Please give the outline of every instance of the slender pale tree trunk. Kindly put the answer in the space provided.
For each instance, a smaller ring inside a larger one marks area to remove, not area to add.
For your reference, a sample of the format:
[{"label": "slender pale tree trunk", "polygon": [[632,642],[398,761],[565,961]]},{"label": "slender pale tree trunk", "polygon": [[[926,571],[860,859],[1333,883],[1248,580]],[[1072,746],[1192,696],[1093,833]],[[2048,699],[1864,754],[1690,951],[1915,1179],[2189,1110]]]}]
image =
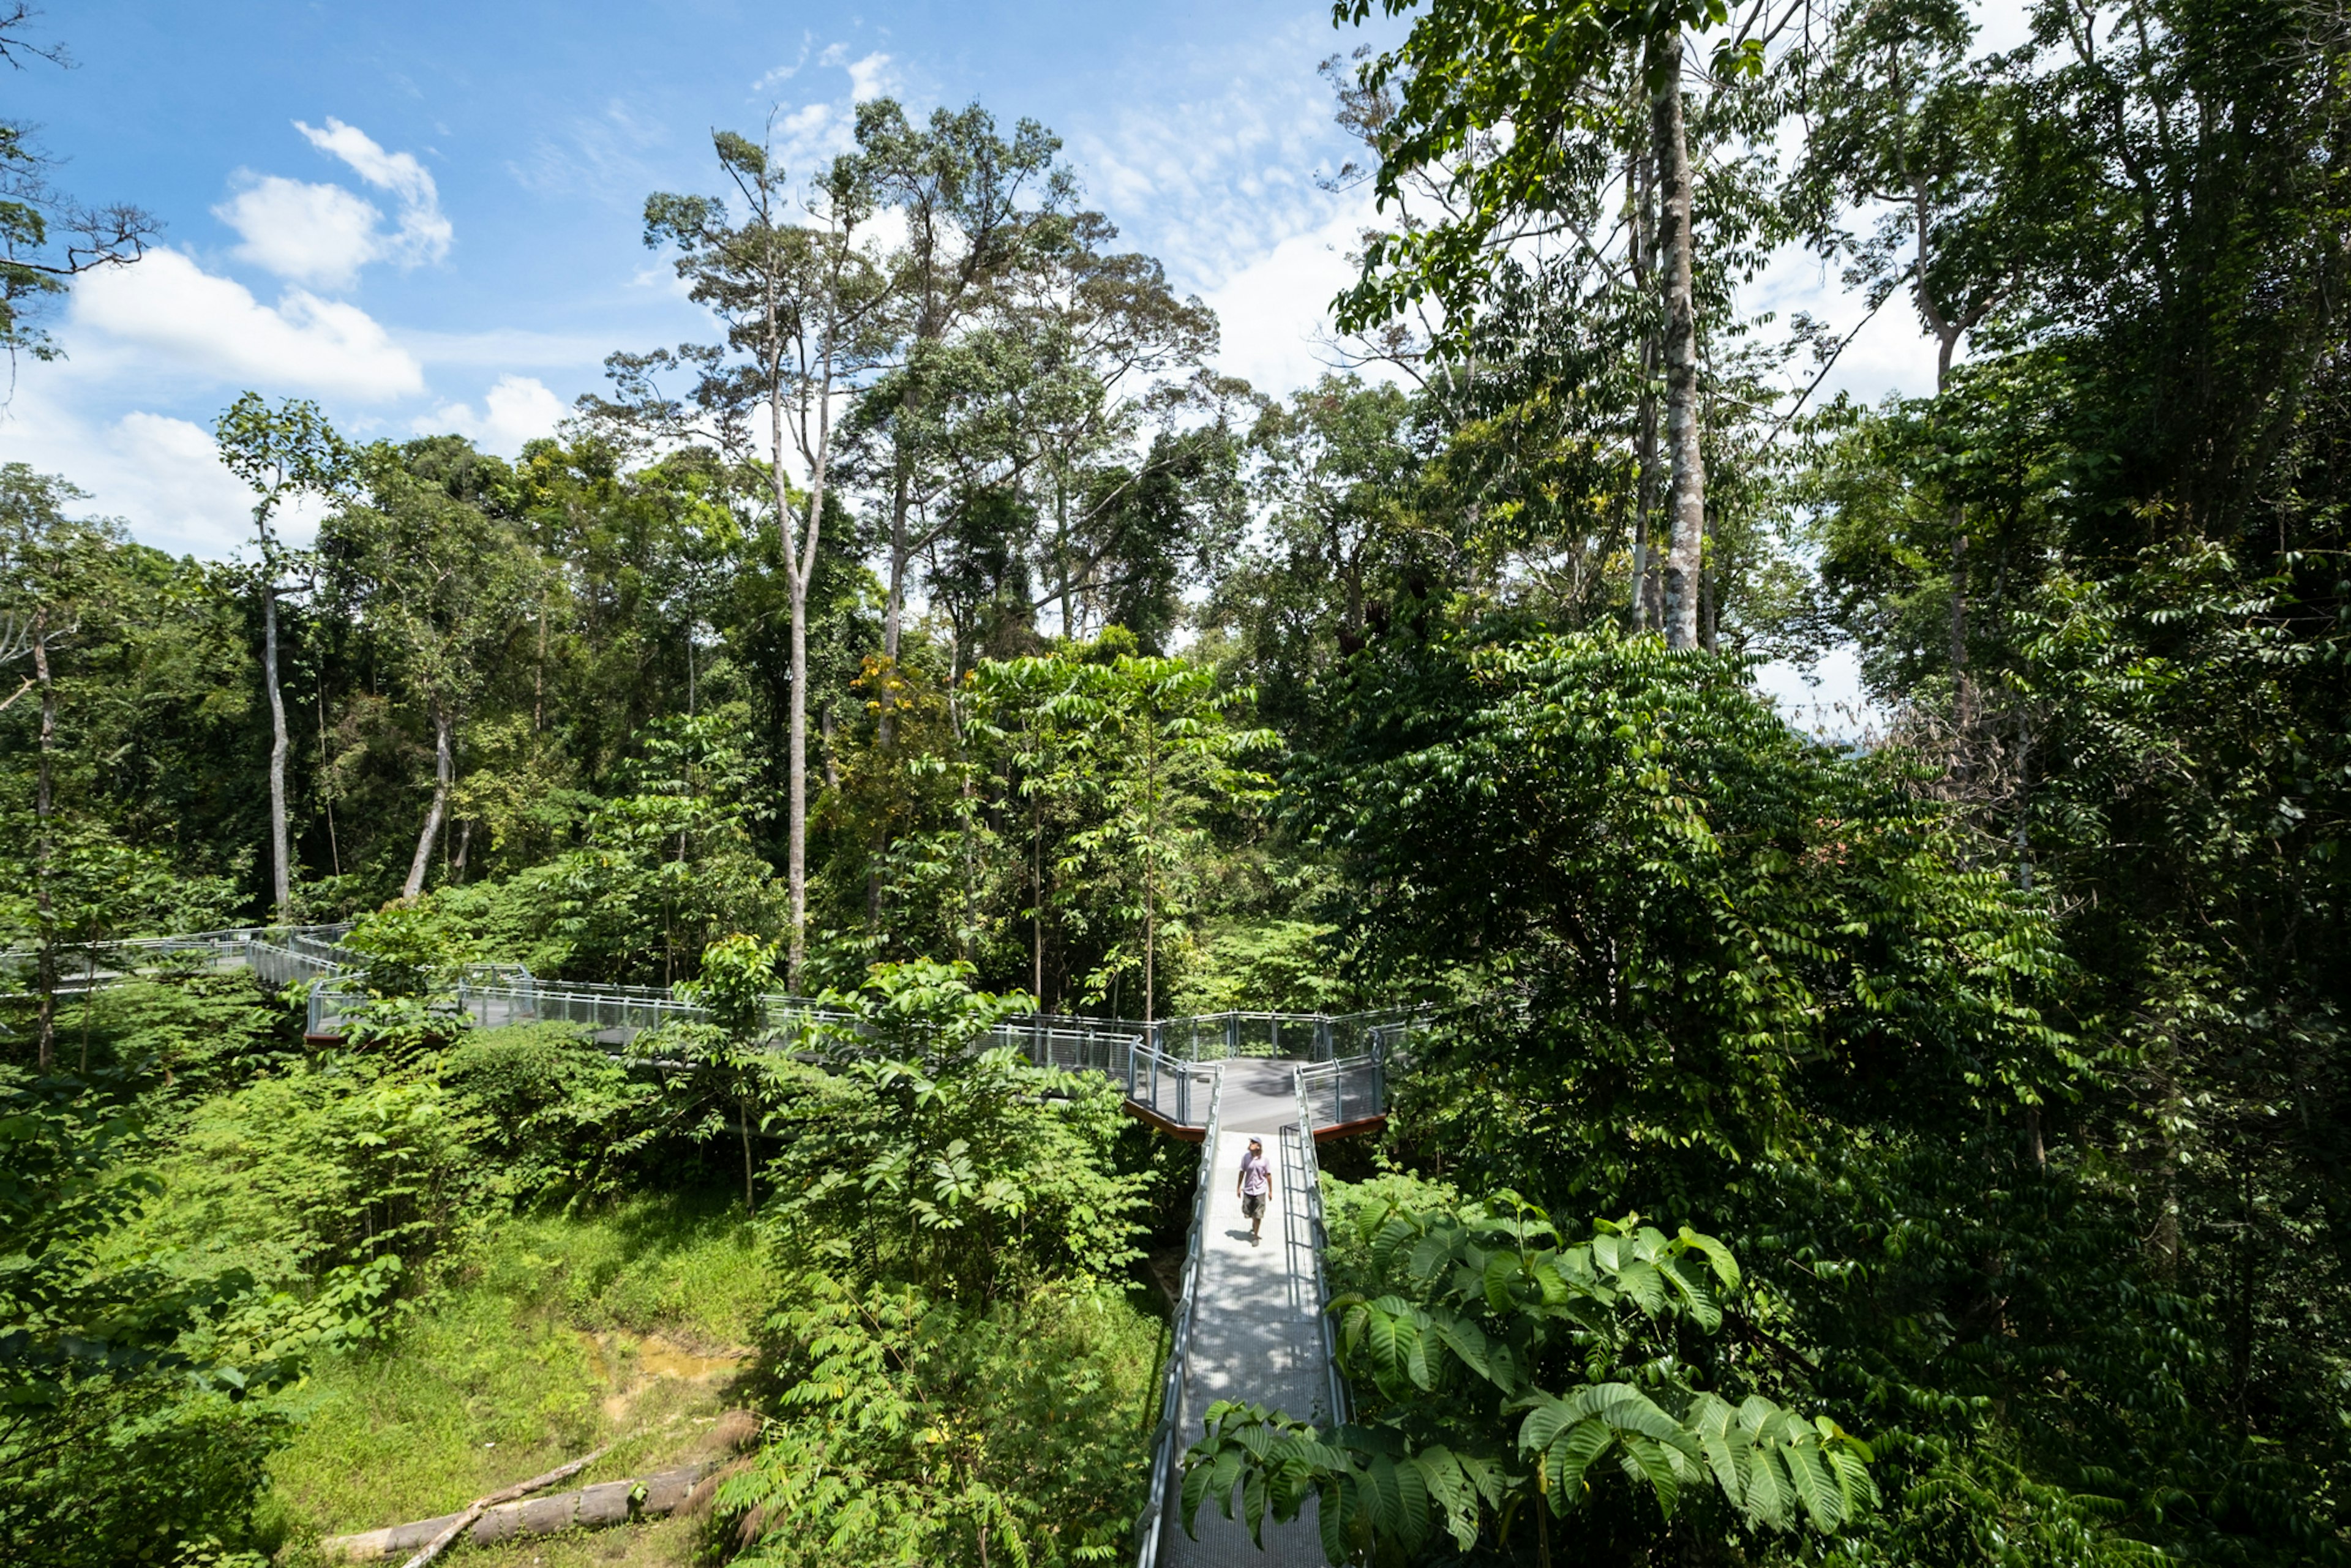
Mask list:
[{"label": "slender pale tree trunk", "polygon": [[1041,800],[1033,793],[1034,784],[1032,779],[1032,992],[1040,1007],[1045,1006],[1042,981],[1042,917],[1044,898],[1041,844]]},{"label": "slender pale tree trunk", "polygon": [[1055,478],[1055,566],[1058,591],[1061,637],[1068,639],[1073,635],[1071,624],[1071,583],[1069,567],[1070,549],[1066,475],[1060,473],[1058,464]]},{"label": "slender pale tree trunk", "polygon": [[[894,663],[900,655],[904,586],[910,558],[907,536],[907,518],[911,504],[905,458],[902,454],[897,459],[892,508],[892,530],[889,580],[884,628],[885,655]],[[891,724],[889,706],[885,703],[881,722],[885,728]]]},{"label": "slender pale tree trunk", "polygon": [[[1656,332],[1650,329],[1643,333],[1639,363],[1641,389],[1636,410],[1635,520],[1629,613],[1633,629],[1643,632],[1657,627],[1656,525],[1659,495],[1658,404],[1652,384],[1658,368],[1659,344]],[[1635,154],[1628,159],[1630,263],[1636,290],[1645,294],[1655,285],[1656,188],[1652,158]]]},{"label": "slender pale tree trunk", "polygon": [[1155,783],[1155,717],[1145,706],[1146,810],[1144,863],[1144,955],[1146,1040],[1152,1040],[1151,1028],[1155,1020],[1155,869],[1156,791]]},{"label": "slender pale tree trunk", "polygon": [[[1630,610],[1635,630],[1645,632],[1657,629],[1656,551],[1654,545],[1658,498],[1658,420],[1656,396],[1645,389],[1638,406],[1636,443],[1638,471],[1635,491],[1635,538],[1633,560]],[[1655,371],[1655,338],[1645,343],[1641,359],[1645,384]]]},{"label": "slender pale tree trunk", "polygon": [[[279,674],[276,582],[270,580],[263,584],[264,633],[264,674],[272,724],[272,742],[269,763],[270,826],[274,915],[279,924],[291,924],[290,871],[286,782],[289,738]],[[264,536],[264,570],[274,574]]]},{"label": "slender pale tree trunk", "polygon": [[445,707],[436,704],[434,709],[436,762],[435,787],[403,889],[403,897],[415,897],[422,892],[429,868],[430,859],[445,818],[454,776],[453,717]]},{"label": "slender pale tree trunk", "polygon": [[[788,868],[790,932],[788,962],[789,989],[798,992],[806,955],[806,685],[808,666],[806,619],[809,583],[807,570],[795,570],[791,585],[792,618],[790,644],[791,690],[789,722],[789,792]],[[817,514],[821,494],[820,480],[811,497],[808,533],[809,556],[813,557],[818,529]]]},{"label": "slender pale tree trunk", "polygon": [[820,371],[821,385],[812,393],[818,408],[818,431],[810,454],[810,485],[805,532],[796,549],[786,521],[791,515],[782,461],[785,450],[781,392],[771,402],[774,494],[790,585],[792,608],[790,649],[791,691],[789,707],[788,873],[790,931],[788,953],[788,988],[798,991],[806,957],[807,694],[808,661],[806,614],[809,593],[819,547],[820,520],[828,474],[831,365],[828,355]]},{"label": "slender pale tree trunk", "polygon": [[1666,420],[1670,474],[1667,511],[1667,536],[1663,553],[1664,621],[1668,647],[1685,649],[1698,645],[1699,584],[1705,520],[1705,479],[1699,416],[1693,275],[1692,184],[1680,82],[1682,46],[1678,32],[1667,32],[1651,43],[1652,128],[1659,190],[1659,256],[1665,319]]},{"label": "slender pale tree trunk", "polygon": [[44,1075],[53,1068],[55,1045],[55,1000],[57,975],[54,936],[53,868],[53,757],[56,726],[56,706],[47,643],[48,632],[46,607],[35,611],[30,650],[41,701],[36,798],[36,912],[37,917],[37,1067]]},{"label": "slender pale tree trunk", "polygon": [[1709,512],[1702,546],[1699,582],[1700,601],[1699,628],[1700,645],[1709,653],[1718,652],[1716,590],[1716,572],[1714,560],[1715,537],[1714,517]]},{"label": "slender pale tree trunk", "polygon": [[745,1172],[747,1213],[755,1213],[754,1169],[751,1148],[748,1138],[748,1123],[750,1113],[750,1103],[748,1097],[738,1097],[738,1123]]}]

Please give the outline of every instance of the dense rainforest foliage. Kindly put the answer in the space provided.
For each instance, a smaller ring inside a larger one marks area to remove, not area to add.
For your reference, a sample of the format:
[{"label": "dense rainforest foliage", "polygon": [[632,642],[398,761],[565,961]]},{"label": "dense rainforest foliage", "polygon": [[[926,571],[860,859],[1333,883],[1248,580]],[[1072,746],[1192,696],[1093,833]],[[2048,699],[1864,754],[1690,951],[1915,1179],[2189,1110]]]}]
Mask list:
[{"label": "dense rainforest foliage", "polygon": [[[865,103],[852,152],[810,174],[723,132],[710,191],[650,196],[643,232],[711,318],[707,342],[625,349],[561,433],[506,461],[454,436],[356,444],[308,404],[249,394],[220,418],[222,455],[255,488],[255,544],[237,564],[172,559],[85,508],[69,476],[0,472],[0,929],[23,955],[0,1050],[0,1553],[14,1561],[292,1561],[332,1512],[303,1510],[329,1391],[384,1372],[561,1225],[647,1227],[653,1193],[702,1194],[696,1258],[734,1256],[764,1428],[681,1549],[779,1562],[1095,1562],[1123,1552],[1141,1491],[1157,1301],[1135,1260],[1177,1228],[1189,1155],[1120,1120],[1113,1096],[965,1046],[1020,1009],[1128,1017],[1419,1000],[1437,1010],[1381,1141],[1334,1189],[1333,1284],[1357,1420],[1333,1434],[1244,1406],[1198,1433],[1189,1506],[1280,1517],[1315,1496],[1336,1554],[1364,1563],[2299,1563],[2351,1562],[2351,1096],[2345,838],[2350,797],[2351,26],[2307,0],[2047,0],[2018,48],[1987,53],[1956,0],[1634,7],[1603,0],[1345,0],[1342,28],[1384,11],[1399,42],[1326,64],[1383,215],[1337,312],[1346,368],[1279,398],[1215,373],[1217,321],[1094,212],[1043,128]],[[370,999],[341,1045],[305,1043],[288,999],[208,973],[74,990],[106,939],[249,923],[350,919]],[[710,1014],[622,1059],[560,1030],[468,1030],[434,999],[468,964],[687,990]],[[1870,404],[1815,394],[1851,335],[1747,311],[1747,284],[1792,248],[1839,271],[1871,312],[1909,313],[1934,392]],[[1879,717],[1829,742],[1794,730],[1750,685],[1756,662],[1853,648]],[[831,992],[884,1047],[830,1071],[751,1049],[759,991]],[[30,174],[5,205],[11,312],[66,287]],[[600,1428],[543,1419],[549,1457]]]}]

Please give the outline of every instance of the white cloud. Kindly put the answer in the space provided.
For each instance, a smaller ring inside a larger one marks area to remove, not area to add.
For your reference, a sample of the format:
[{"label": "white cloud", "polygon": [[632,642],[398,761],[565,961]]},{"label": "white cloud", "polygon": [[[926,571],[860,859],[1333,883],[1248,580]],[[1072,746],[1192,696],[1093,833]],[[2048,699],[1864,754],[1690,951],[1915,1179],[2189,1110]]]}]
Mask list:
[{"label": "white cloud", "polygon": [[884,96],[893,90],[897,75],[891,69],[892,58],[888,54],[876,52],[846,64],[845,68],[850,78],[852,102],[862,103]]},{"label": "white cloud", "polygon": [[[44,388],[28,385],[21,390],[0,430],[0,454],[68,478],[90,494],[81,510],[126,519],[138,540],[166,551],[218,559],[235,556],[250,540],[253,496],[219,461],[210,432],[188,421],[137,410],[104,424],[87,423],[47,397]],[[315,500],[304,500],[279,512],[280,532],[298,548],[313,537],[321,508]]]},{"label": "white cloud", "polygon": [[436,187],[432,176],[411,152],[390,153],[360,130],[329,116],[322,129],[297,120],[294,125],[312,145],[341,160],[370,184],[393,193],[402,204],[401,224],[396,231],[379,237],[379,256],[408,267],[444,259],[453,244],[454,227],[439,209]]},{"label": "white cloud", "polygon": [[751,86],[751,93],[755,96],[764,93],[791,78],[808,63],[812,47],[812,33],[803,30],[799,55],[791,64],[772,68]]},{"label": "white cloud", "polygon": [[377,227],[383,214],[373,204],[337,185],[308,183],[277,176],[246,176],[244,187],[229,201],[213,211],[245,239],[235,254],[277,275],[302,283],[333,288],[349,288],[361,267],[380,255]]},{"label": "white cloud", "polygon": [[675,177],[665,154],[672,141],[669,125],[659,113],[644,111],[617,97],[608,101],[599,114],[576,116],[548,135],[541,136],[525,158],[507,163],[507,173],[527,189],[545,196],[580,194],[605,204],[636,210],[646,193]]},{"label": "white cloud", "polygon": [[423,392],[424,381],[418,362],[362,309],[291,288],[275,308],[262,305],[243,285],[203,272],[194,262],[176,251],[158,248],[135,267],[101,269],[79,280],[73,296],[71,321],[120,345],[162,358],[213,382],[241,382],[275,396],[288,391],[378,401]]},{"label": "white cloud", "polygon": [[557,423],[571,410],[538,379],[502,375],[485,395],[481,413],[464,402],[452,402],[414,419],[412,426],[419,434],[452,432],[468,437],[486,449],[508,455],[517,455],[526,440],[554,434]]},{"label": "white cloud", "polygon": [[1218,368],[1249,380],[1259,391],[1278,396],[1310,383],[1334,367],[1325,343],[1330,329],[1327,308],[1332,297],[1354,277],[1354,265],[1347,258],[1369,216],[1367,201],[1332,216],[1316,229],[1285,238],[1248,263],[1203,297],[1218,315],[1221,329]]},{"label": "white cloud", "polygon": [[1211,47],[1164,50],[1101,120],[1083,119],[1072,127],[1069,149],[1092,200],[1120,220],[1133,242],[1162,258],[1181,287],[1213,291],[1290,238],[1317,232],[1357,199],[1324,190],[1315,180],[1357,150],[1333,121],[1335,104],[1328,86],[1311,68],[1332,46],[1327,26],[1302,18]]},{"label": "white cloud", "polygon": [[[847,45],[835,42],[815,57],[817,65],[843,70],[849,79],[849,93],[845,99],[811,100],[791,109],[778,104],[768,134],[786,168],[813,172],[833,155],[849,150],[853,144],[857,104],[901,91],[902,81],[890,55],[876,51],[852,60]],[[771,79],[780,82],[784,78],[771,73]]]},{"label": "white cloud", "polygon": [[438,207],[437,191],[430,174],[411,153],[389,153],[362,131],[330,117],[322,130],[297,120],[294,125],[314,146],[341,160],[370,184],[395,195],[402,208],[398,226],[386,229],[382,212],[373,204],[340,186],[238,171],[236,193],[213,212],[238,232],[244,242],[235,254],[297,283],[339,290],[352,287],[362,267],[381,259],[406,267],[445,258],[454,239],[453,226]]}]

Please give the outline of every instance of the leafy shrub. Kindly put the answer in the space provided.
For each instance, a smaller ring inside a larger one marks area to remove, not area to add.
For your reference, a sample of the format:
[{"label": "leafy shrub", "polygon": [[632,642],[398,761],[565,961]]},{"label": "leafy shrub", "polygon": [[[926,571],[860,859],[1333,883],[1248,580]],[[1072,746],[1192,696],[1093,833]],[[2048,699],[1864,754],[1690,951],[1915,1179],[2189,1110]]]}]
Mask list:
[{"label": "leafy shrub", "polygon": [[785,1142],[768,1167],[769,1197],[761,1223],[776,1258],[781,1294],[766,1324],[781,1411],[751,1466],[720,1492],[721,1519],[757,1561],[777,1563],[1067,1563],[1097,1560],[1126,1537],[1145,1481],[1144,1406],[1156,1333],[1111,1281],[1131,1260],[1147,1173],[1120,1170],[1116,1145],[1131,1128],[1106,1082],[1036,1069],[1013,1050],[978,1050],[985,1030],[1029,998],[975,991],[967,965],[876,965],[857,992],[828,998],[857,1011],[857,1027],[827,1031],[840,1071],[789,1082],[770,1121]]},{"label": "leafy shrub", "polygon": [[1131,1244],[1145,1177],[1117,1171],[1112,1146],[1127,1127],[1117,1089],[1100,1077],[1035,1068],[1016,1049],[976,1050],[982,1033],[1029,998],[974,991],[968,966],[920,962],[875,966],[863,989],[828,999],[854,1008],[860,1024],[831,1037],[846,1057],[839,1072],[802,1079],[797,1095],[775,1118],[787,1141],[770,1166],[770,1227],[785,1254],[822,1268],[852,1267],[862,1279],[904,1281],[967,1302],[985,1301],[1038,1276],[1108,1276],[1137,1256]]},{"label": "leafy shrub", "polygon": [[1103,1560],[1126,1542],[1148,1486],[1145,1402],[1156,1360],[1157,1323],[1130,1309],[1119,1292],[1089,1284],[1054,1286],[971,1312],[909,1286],[877,1283],[862,1289],[825,1275],[802,1274],[770,1322],[801,1350],[789,1364],[801,1375],[783,1396],[781,1416],[748,1468],[725,1483],[716,1498],[721,1520],[751,1546],[739,1562],[779,1564],[1032,1563],[1043,1567]]},{"label": "leafy shrub", "polygon": [[351,1291],[310,1310],[266,1300],[243,1268],[160,1260],[123,1243],[159,1186],[135,1161],[148,1150],[146,1120],[121,1096],[129,1082],[103,1078],[0,1082],[0,1560],[83,1564],[170,1561],[204,1541],[229,1551],[253,1540],[252,1506],[263,1482],[262,1462],[284,1437],[283,1422],[245,1400],[295,1376],[308,1351],[341,1330]]},{"label": "leafy shrub", "polygon": [[469,1032],[448,1050],[442,1067],[442,1084],[470,1111],[491,1178],[502,1193],[518,1201],[559,1193],[578,1197],[618,1191],[636,1155],[665,1129],[669,1099],[659,1080],[583,1038],[578,1028],[562,1024],[536,1024]]},{"label": "leafy shrub", "polygon": [[247,974],[200,971],[128,979],[99,988],[59,1009],[57,1030],[61,1055],[86,1044],[90,1062],[161,1078],[160,1086],[184,1097],[251,1079],[301,1060],[301,1042],[291,1014]]},{"label": "leafy shrub", "polygon": [[1378,1279],[1378,1295],[1352,1291],[1332,1302],[1342,1322],[1339,1357],[1359,1406],[1355,1424],[1318,1429],[1259,1406],[1221,1401],[1207,1411],[1207,1435],[1186,1454],[1182,1511],[1188,1530],[1210,1500],[1231,1517],[1237,1487],[1253,1535],[1316,1498],[1323,1550],[1332,1562],[1405,1562],[1501,1544],[1515,1517],[1531,1513],[1547,1557],[1552,1526],[1570,1527],[1575,1558],[1626,1554],[1653,1531],[1626,1487],[1649,1495],[1667,1521],[1685,1503],[1698,1504],[1694,1542],[1737,1536],[1737,1528],[1835,1531],[1876,1503],[1870,1449],[1823,1416],[1806,1417],[1774,1402],[1777,1367],[1752,1348],[1714,1341],[1739,1303],[1768,1310],[1722,1244],[1683,1227],[1673,1237],[1637,1220],[1594,1221],[1589,1240],[1569,1244],[1541,1208],[1503,1191],[1476,1204],[1351,1205],[1357,1240]]},{"label": "leafy shrub", "polygon": [[449,1092],[430,1067],[405,1069],[352,1053],[333,1053],[295,1072],[262,1080],[192,1109],[173,1154],[164,1164],[172,1199],[162,1219],[165,1237],[184,1248],[237,1255],[264,1278],[302,1281],[335,1267],[388,1255],[416,1262],[444,1248],[455,1233],[483,1218],[476,1203],[486,1180],[475,1145],[486,1131],[485,1119]]}]

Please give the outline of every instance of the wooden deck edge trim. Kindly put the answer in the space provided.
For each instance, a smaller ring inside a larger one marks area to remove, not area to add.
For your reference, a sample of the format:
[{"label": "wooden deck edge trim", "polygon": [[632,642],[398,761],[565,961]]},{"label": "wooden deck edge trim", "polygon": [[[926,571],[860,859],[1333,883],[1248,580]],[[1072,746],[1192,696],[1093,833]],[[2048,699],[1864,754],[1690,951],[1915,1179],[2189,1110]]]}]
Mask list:
[{"label": "wooden deck edge trim", "polygon": [[1383,1130],[1388,1120],[1384,1113],[1375,1115],[1349,1122],[1317,1127],[1314,1132],[1314,1138],[1318,1144],[1334,1139]]},{"label": "wooden deck edge trim", "polygon": [[1184,1142],[1199,1143],[1205,1140],[1206,1127],[1193,1127],[1172,1122],[1142,1103],[1132,1100],[1122,1100],[1122,1107],[1128,1114],[1159,1131]]}]

